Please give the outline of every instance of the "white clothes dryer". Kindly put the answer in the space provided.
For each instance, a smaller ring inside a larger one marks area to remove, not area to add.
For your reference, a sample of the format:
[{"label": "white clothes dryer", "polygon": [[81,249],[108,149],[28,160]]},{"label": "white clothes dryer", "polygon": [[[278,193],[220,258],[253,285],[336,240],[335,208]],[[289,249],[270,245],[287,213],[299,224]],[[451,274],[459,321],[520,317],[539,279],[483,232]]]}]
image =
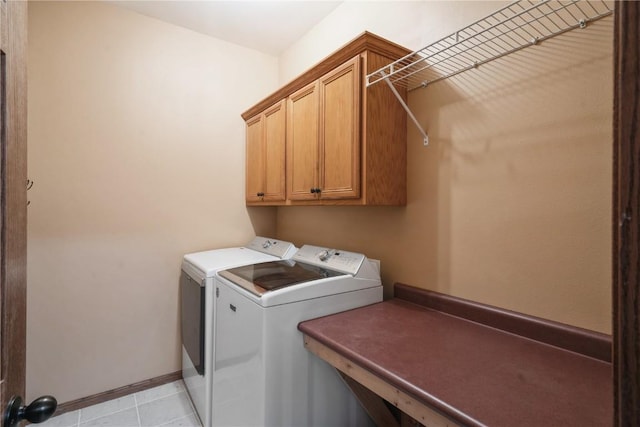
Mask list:
[{"label": "white clothes dryer", "polygon": [[383,301],[383,293],[378,264],[361,254],[305,245],[288,261],[269,262],[244,266],[220,271],[216,280],[216,319],[212,422],[214,427],[230,426],[309,427],[314,426],[331,427],[372,425],[370,418],[333,368],[304,348],[303,337],[297,328],[299,322]]},{"label": "white clothes dryer", "polygon": [[257,237],[247,245],[243,247],[226,248],[188,254],[183,259],[180,280],[182,347],[182,373],[186,388],[201,421],[205,427],[211,425],[212,385],[215,321],[214,277],[219,270],[262,262],[289,259],[298,249],[291,243],[263,237]]}]

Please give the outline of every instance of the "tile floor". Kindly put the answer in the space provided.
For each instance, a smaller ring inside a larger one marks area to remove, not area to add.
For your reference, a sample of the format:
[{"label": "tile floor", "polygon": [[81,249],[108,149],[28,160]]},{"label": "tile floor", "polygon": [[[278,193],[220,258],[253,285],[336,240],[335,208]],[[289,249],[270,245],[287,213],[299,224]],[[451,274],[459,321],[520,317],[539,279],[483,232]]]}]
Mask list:
[{"label": "tile floor", "polygon": [[186,393],[183,382],[179,380],[174,382],[112,400],[54,417],[39,426],[45,427],[160,427],[201,427],[200,423]]}]

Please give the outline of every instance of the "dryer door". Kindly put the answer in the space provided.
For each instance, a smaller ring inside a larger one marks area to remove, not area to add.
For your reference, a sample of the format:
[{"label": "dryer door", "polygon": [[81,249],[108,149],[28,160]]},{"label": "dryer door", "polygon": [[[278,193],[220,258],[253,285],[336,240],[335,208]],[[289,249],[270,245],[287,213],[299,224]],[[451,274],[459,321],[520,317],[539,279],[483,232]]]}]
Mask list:
[{"label": "dryer door", "polygon": [[193,279],[183,270],[180,278],[181,300],[181,317],[182,343],[194,366],[199,375],[204,375],[204,368],[205,364],[204,355],[205,339],[204,335],[205,307],[205,286]]}]

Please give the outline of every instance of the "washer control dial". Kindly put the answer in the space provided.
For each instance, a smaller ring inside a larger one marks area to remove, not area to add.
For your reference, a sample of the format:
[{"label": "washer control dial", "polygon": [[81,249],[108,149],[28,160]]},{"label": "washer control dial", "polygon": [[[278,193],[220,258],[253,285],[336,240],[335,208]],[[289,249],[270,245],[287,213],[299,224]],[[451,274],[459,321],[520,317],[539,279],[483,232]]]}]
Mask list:
[{"label": "washer control dial", "polygon": [[332,253],[332,251],[325,249],[318,254],[318,259],[319,257],[320,261],[326,261],[331,257]]}]

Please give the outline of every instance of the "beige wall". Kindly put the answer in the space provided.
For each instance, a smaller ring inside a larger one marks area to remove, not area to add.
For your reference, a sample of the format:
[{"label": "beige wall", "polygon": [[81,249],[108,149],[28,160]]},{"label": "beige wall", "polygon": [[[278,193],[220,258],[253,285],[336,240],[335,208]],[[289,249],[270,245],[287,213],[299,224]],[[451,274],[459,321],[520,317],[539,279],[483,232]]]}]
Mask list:
[{"label": "beige wall", "polygon": [[[410,94],[409,104],[430,135],[432,145],[423,148],[422,139],[411,122],[408,128],[408,205],[401,208],[325,207],[284,207],[277,210],[278,237],[296,242],[326,245],[362,252],[381,260],[386,296],[390,296],[393,282],[398,281],[607,333],[611,332],[611,215],[612,17],[581,30],[577,30],[532,48]],[[284,83],[364,30],[369,30],[415,50],[497,9],[503,2],[390,2],[372,3],[346,2],[280,57],[280,82]]]},{"label": "beige wall", "polygon": [[413,125],[409,124],[409,205],[399,208],[318,207],[244,208],[244,127],[241,112],[366,29],[415,49],[497,9],[501,2],[345,2],[278,59],[185,30],[106,4],[83,2],[29,2],[29,177],[37,183],[29,194],[27,399],[50,392],[64,402],[180,369],[177,281],[182,253],[239,244],[258,234],[277,235],[282,238],[361,251],[381,261],[387,297],[393,282],[400,281],[600,331],[610,332],[611,43],[611,19],[411,94],[409,103],[431,135],[431,146],[426,149]]},{"label": "beige wall", "polygon": [[29,2],[29,176],[36,184],[29,192],[27,392],[30,400],[40,394],[54,394],[60,403],[179,370],[178,276],[182,254],[210,248],[243,244],[256,234],[274,235],[275,210],[244,208],[244,124],[239,113],[277,88],[277,58],[249,50],[99,2]]}]

